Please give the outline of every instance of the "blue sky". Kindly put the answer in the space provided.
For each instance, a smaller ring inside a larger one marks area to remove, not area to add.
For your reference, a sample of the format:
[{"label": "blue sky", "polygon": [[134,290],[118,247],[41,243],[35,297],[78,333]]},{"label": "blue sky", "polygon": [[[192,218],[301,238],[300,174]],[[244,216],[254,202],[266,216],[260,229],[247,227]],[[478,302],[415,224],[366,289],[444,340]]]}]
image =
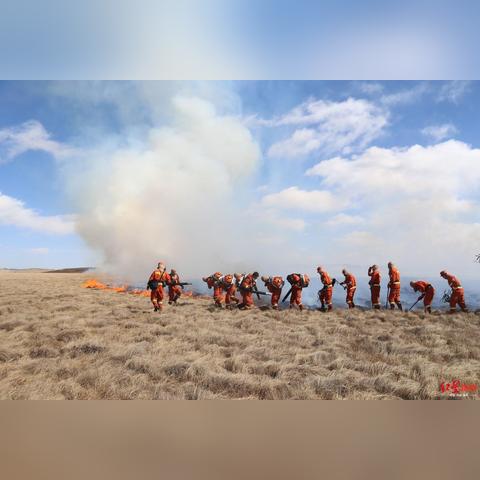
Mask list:
[{"label": "blue sky", "polygon": [[[480,245],[480,230],[478,182],[480,178],[480,147],[477,134],[480,129],[480,87],[477,82],[355,81],[230,81],[226,82],[1,82],[0,92],[0,267],[56,267],[101,264],[127,271],[138,259],[137,248],[146,253],[143,265],[150,265],[157,254],[173,261],[180,255],[176,250],[201,252],[201,259],[182,254],[203,269],[210,264],[211,249],[220,264],[249,268],[263,262],[265,269],[284,261],[285,268],[323,263],[335,268],[396,260],[408,274],[432,274],[445,267],[467,276],[474,276],[479,267],[471,262]],[[254,246],[244,253],[237,241],[244,234]],[[152,201],[162,204],[152,221]],[[159,235],[158,243],[144,238]]]}]

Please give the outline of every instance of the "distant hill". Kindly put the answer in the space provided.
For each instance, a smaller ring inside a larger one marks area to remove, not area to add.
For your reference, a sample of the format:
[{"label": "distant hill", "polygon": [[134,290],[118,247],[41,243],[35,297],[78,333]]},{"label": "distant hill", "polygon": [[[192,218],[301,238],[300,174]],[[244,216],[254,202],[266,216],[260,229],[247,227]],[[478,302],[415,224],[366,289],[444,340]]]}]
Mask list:
[{"label": "distant hill", "polygon": [[92,267],[76,267],[74,268],[68,268],[52,270],[49,270],[43,273],[83,273],[90,270],[94,270],[94,268]]}]

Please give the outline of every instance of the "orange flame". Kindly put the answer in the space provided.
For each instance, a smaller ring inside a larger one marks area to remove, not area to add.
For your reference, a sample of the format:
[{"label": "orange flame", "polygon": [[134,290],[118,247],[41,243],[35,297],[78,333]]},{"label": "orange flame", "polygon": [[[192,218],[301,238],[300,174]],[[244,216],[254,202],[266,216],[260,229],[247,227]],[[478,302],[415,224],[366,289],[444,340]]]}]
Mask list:
[{"label": "orange flame", "polygon": [[127,285],[119,286],[110,286],[103,283],[95,279],[90,279],[85,281],[82,285],[83,288],[89,288],[99,290],[104,290],[111,291],[119,293],[128,293],[136,295],[145,296],[150,296],[149,292],[145,290],[139,290],[137,289],[129,290]]},{"label": "orange flame", "polygon": [[88,279],[90,280],[86,280],[82,285],[83,288],[102,289],[108,289],[108,286],[94,279]]},{"label": "orange flame", "polygon": [[[95,279],[87,279],[82,285],[83,288],[87,288],[99,290],[104,290],[111,291],[119,293],[125,293],[145,297],[150,297],[150,293],[148,290],[136,289],[130,289],[128,285],[118,286],[110,286],[99,281]],[[183,295],[187,297],[191,297],[195,295],[190,291],[184,291]]]},{"label": "orange flame", "polygon": [[128,292],[129,294],[141,296],[146,297],[150,297],[150,292],[146,290],[135,289]]}]

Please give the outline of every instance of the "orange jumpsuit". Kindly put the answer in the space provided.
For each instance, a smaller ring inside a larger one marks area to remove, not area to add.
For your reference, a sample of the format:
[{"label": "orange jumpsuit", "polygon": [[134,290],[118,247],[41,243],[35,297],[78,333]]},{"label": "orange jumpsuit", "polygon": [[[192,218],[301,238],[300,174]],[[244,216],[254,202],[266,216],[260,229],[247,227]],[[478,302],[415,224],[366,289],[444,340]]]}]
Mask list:
[{"label": "orange jumpsuit", "polygon": [[354,297],[356,289],[356,278],[351,274],[347,274],[343,283],[346,285],[346,303],[348,304],[349,308],[354,308],[355,306],[354,301]]},{"label": "orange jumpsuit", "polygon": [[221,284],[217,278],[216,279],[214,275],[210,275],[212,276],[207,277],[206,282],[209,289],[213,287],[213,297],[215,304],[215,305],[220,307],[222,305],[223,295],[223,289]]},{"label": "orange jumpsuit", "polygon": [[168,285],[169,291],[169,303],[176,303],[176,302],[181,295],[182,294],[182,290],[180,284],[179,286],[180,281],[178,273],[173,275],[170,275],[170,281]]},{"label": "orange jumpsuit", "polygon": [[290,301],[290,308],[292,308],[296,305],[298,306],[301,311],[303,309],[302,300],[302,291],[301,280],[299,276],[295,274],[292,279],[292,285]]},{"label": "orange jumpsuit", "polygon": [[450,298],[450,313],[456,312],[457,303],[461,307],[462,311],[468,311],[464,299],[464,290],[459,280],[453,275],[447,274],[446,278],[452,290]]},{"label": "orange jumpsuit", "polygon": [[253,296],[253,288],[255,284],[255,280],[252,274],[247,274],[243,279],[240,285],[240,289],[242,296],[242,305],[241,303],[242,308],[249,309],[254,305]]},{"label": "orange jumpsuit", "polygon": [[419,292],[422,293],[423,300],[424,306],[425,311],[431,311],[431,305],[435,292],[434,287],[427,282],[423,281],[418,281],[413,283],[412,287],[415,292]]},{"label": "orange jumpsuit", "polygon": [[301,309],[303,309],[302,300],[302,287],[301,287],[297,284],[292,286],[291,296],[290,301],[290,305],[292,308],[295,304],[296,305]]},{"label": "orange jumpsuit", "polygon": [[322,306],[322,310],[327,305],[328,310],[332,310],[332,298],[333,288],[332,281],[329,275],[326,271],[321,271],[320,276],[321,281],[324,287],[320,291],[320,295],[319,295]]},{"label": "orange jumpsuit", "polygon": [[284,283],[283,279],[279,276],[274,276],[276,277],[271,277],[265,282],[265,286],[272,295],[271,298],[271,304],[274,309],[278,309],[278,303],[279,303]]},{"label": "orange jumpsuit", "polygon": [[371,299],[372,307],[376,309],[380,309],[380,299],[381,281],[381,277],[380,272],[378,270],[370,272],[369,275],[371,278],[369,282],[370,287],[371,291]]},{"label": "orange jumpsuit", "polygon": [[151,290],[151,294],[150,298],[155,310],[162,310],[163,306],[164,291],[163,289],[166,284],[170,282],[170,277],[167,272],[156,269],[152,273],[149,278],[149,282],[153,281],[157,282],[157,287]]},{"label": "orange jumpsuit", "polygon": [[236,286],[233,275],[226,275],[222,277],[221,284],[223,289],[226,293],[225,298],[225,305],[230,308],[232,301],[238,304],[239,300],[235,295],[236,291]]},{"label": "orange jumpsuit", "polygon": [[390,302],[390,308],[394,309],[395,303],[401,310],[400,295],[400,290],[401,286],[400,281],[400,273],[396,267],[392,267],[389,271],[389,276],[390,280],[388,285],[390,289],[388,299],[389,304]]}]

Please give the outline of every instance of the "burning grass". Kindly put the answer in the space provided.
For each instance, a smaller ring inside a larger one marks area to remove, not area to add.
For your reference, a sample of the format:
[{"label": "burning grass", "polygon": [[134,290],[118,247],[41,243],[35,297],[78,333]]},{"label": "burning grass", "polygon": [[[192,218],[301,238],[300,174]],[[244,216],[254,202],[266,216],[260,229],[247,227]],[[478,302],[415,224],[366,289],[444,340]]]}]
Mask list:
[{"label": "burning grass", "polygon": [[118,293],[125,293],[147,297],[151,295],[147,290],[135,289],[130,288],[126,285],[120,286],[110,286],[95,279],[88,279],[83,282],[81,286],[84,288],[88,288],[98,290],[103,290],[112,291]]},{"label": "burning grass", "polygon": [[133,292],[126,286],[109,286],[108,281],[93,283],[85,273],[0,272],[0,398],[25,399],[197,399],[224,398],[291,399],[422,399],[449,398],[440,391],[440,383],[457,379],[466,384],[479,384],[480,360],[480,316],[474,313],[450,316],[438,313],[426,317],[423,313],[367,312],[339,310],[332,313],[256,310],[248,312],[216,310],[209,299],[183,297],[177,307],[167,306],[164,313],[155,315],[143,289]]},{"label": "burning grass", "polygon": [[[85,288],[110,291],[118,293],[125,293],[145,297],[150,297],[150,292],[146,290],[132,288],[127,285],[117,286],[110,285],[103,283],[96,279],[88,279],[83,282],[81,286]],[[184,290],[182,294],[185,297],[193,297],[193,292],[186,290]]]}]

